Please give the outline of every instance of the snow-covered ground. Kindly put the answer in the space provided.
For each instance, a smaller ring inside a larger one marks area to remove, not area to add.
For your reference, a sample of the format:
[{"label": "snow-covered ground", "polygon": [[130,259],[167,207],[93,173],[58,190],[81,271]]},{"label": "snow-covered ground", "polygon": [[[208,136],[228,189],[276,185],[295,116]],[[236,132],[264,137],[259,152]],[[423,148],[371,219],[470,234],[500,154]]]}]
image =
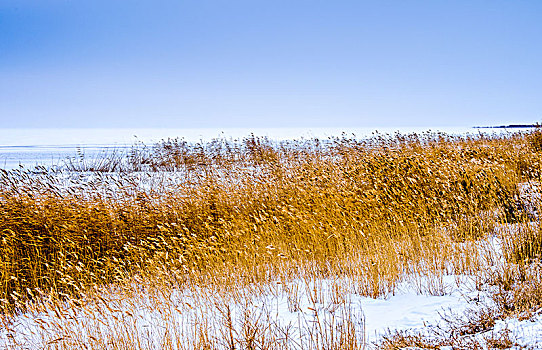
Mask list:
[{"label": "snow-covered ground", "polygon": [[[39,306],[9,319],[0,319],[0,349],[33,349],[44,348],[51,344],[60,344],[75,348],[104,348],[100,345],[119,341],[131,348],[160,348],[185,349],[197,348],[201,337],[214,342],[220,348],[228,348],[225,339],[235,339],[242,349],[251,334],[262,341],[281,343],[282,348],[298,349],[329,348],[324,345],[339,341],[339,334],[349,333],[360,344],[367,344],[367,348],[376,348],[385,335],[398,331],[413,334],[435,335],[433,330],[446,331],[448,324],[442,320],[442,315],[465,315],[480,307],[491,306],[491,289],[474,276],[460,275],[438,275],[432,276],[411,274],[405,276],[392,292],[380,298],[371,298],[360,295],[356,280],[347,278],[309,280],[302,278],[260,285],[236,287],[234,280],[227,291],[221,288],[184,285],[178,288],[147,288],[136,282],[128,288],[103,287],[99,294],[83,303],[76,301],[45,308]],[[483,344],[488,333],[507,330],[512,341],[527,349],[542,349],[542,309],[529,319],[510,318],[496,321],[493,329],[473,336]],[[496,236],[479,242],[480,250],[492,255],[488,260],[488,269],[504,264],[501,238],[518,229],[513,225],[504,225],[496,228]],[[526,184],[522,190],[522,196],[529,192]]]},{"label": "snow-covered ground", "polygon": [[[184,290],[156,291],[142,290],[128,294],[116,291],[104,292],[100,299],[94,299],[85,305],[55,308],[39,312],[27,312],[16,317],[0,331],[0,348],[17,348],[16,344],[28,349],[41,348],[52,342],[63,342],[81,347],[95,343],[97,338],[107,342],[121,339],[127,344],[142,344],[150,348],[159,348],[164,344],[183,344],[188,348],[197,344],[199,335],[204,331],[210,339],[227,339],[230,335],[242,344],[246,339],[247,330],[256,329],[261,337],[286,344],[292,348],[311,348],[332,341],[333,330],[352,329],[359,343],[373,344],[389,331],[399,330],[428,333],[432,327],[442,324],[440,314],[461,314],[470,308],[475,308],[480,301],[487,297],[487,292],[476,290],[470,278],[463,276],[442,276],[444,295],[434,295],[420,294],[420,287],[430,280],[404,281],[398,287],[394,295],[377,299],[360,296],[352,292],[355,288],[351,281],[328,280],[279,282],[250,290],[244,289],[227,293],[197,288]],[[494,330],[509,329],[511,338],[524,347],[538,348],[542,347],[542,315],[529,320],[509,319],[497,322]]]},{"label": "snow-covered ground", "polygon": [[[459,315],[479,306],[481,301],[489,301],[489,290],[477,290],[470,276],[443,276],[431,277],[406,276],[391,295],[375,299],[356,294],[356,282],[349,280],[302,280],[282,281],[263,286],[255,286],[249,290],[245,287],[226,293],[204,288],[169,289],[147,290],[136,287],[128,291],[103,289],[99,298],[90,299],[84,306],[77,303],[27,311],[0,324],[0,349],[36,349],[45,347],[49,344],[64,343],[79,348],[98,343],[122,342],[148,348],[160,348],[165,344],[188,349],[197,344],[198,338],[205,334],[212,339],[224,339],[230,336],[240,341],[247,338],[247,332],[256,328],[260,337],[282,342],[293,348],[319,348],[318,344],[333,341],[333,330],[352,330],[359,343],[374,344],[390,331],[427,332],[437,325],[444,326],[440,315],[452,313]],[[514,318],[496,321],[493,331],[508,329],[512,340],[527,348],[542,348],[542,313],[521,321]],[[531,204],[539,192],[534,184],[525,184],[520,190],[521,200]],[[69,174],[69,176],[87,176],[89,181],[101,182],[100,175]],[[499,251],[500,241],[494,238],[490,243]],[[35,159],[45,159],[40,152]],[[529,213],[537,208],[528,207]],[[57,181],[70,181],[68,177]],[[146,174],[132,174],[136,177]],[[153,178],[149,182],[161,180]]]}]

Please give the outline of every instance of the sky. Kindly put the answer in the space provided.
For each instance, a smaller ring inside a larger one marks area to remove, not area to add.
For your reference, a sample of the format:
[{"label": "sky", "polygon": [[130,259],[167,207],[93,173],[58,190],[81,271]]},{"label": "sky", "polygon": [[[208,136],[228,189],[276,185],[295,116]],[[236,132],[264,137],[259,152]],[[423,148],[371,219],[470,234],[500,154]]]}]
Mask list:
[{"label": "sky", "polygon": [[178,1],[168,0],[0,0],[0,128],[106,128],[131,127],[156,128],[287,127],[365,127],[470,126],[538,122],[542,117],[542,1],[505,1],[381,0],[367,1],[275,0],[271,1],[205,0]]}]

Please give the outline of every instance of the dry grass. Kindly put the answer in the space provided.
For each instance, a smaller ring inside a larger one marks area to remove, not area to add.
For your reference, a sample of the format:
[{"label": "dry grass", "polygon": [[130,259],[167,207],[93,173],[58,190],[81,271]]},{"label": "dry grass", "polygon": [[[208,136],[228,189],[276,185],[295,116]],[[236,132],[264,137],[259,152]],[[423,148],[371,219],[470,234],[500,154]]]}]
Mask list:
[{"label": "dry grass", "polygon": [[[540,181],[539,131],[529,134],[454,137],[443,134],[376,136],[366,140],[344,137],[327,140],[307,140],[278,143],[252,136],[240,141],[219,139],[207,144],[190,145],[182,140],[168,140],[149,147],[139,144],[126,154],[114,153],[109,159],[71,161],[65,171],[2,171],[0,178],[0,294],[2,312],[8,316],[47,296],[58,301],[89,299],[96,286],[131,284],[134,278],[167,290],[188,285],[217,288],[232,292],[241,286],[262,285],[283,281],[292,309],[296,309],[296,287],[288,288],[288,281],[322,278],[349,278],[357,294],[374,297],[390,295],[407,275],[431,276],[429,285],[419,287],[430,294],[444,293],[438,277],[447,274],[476,274],[488,265],[488,257],[480,251],[478,241],[494,234],[500,225],[513,223],[523,228],[505,237],[503,245],[510,277],[493,278],[494,283],[515,285],[519,279],[534,281],[540,274],[522,274],[542,253],[541,229],[526,223],[534,218],[521,201],[520,183]],[[227,308],[219,307],[222,335],[218,341],[209,334],[210,320],[199,320],[192,330],[195,348],[277,348],[279,331],[259,315],[247,314],[241,334],[233,335]],[[356,348],[351,325],[344,321],[339,329],[326,320],[309,348]],[[182,338],[167,337],[172,343],[163,348],[184,347]],[[345,287],[337,284],[333,298],[340,302]],[[515,298],[514,305],[537,306]],[[111,339],[113,345],[127,343],[122,339]],[[529,293],[539,294],[538,284]],[[99,344],[90,348],[106,348]]]},{"label": "dry grass", "polygon": [[382,342],[378,344],[379,349],[387,350],[400,349],[425,349],[430,350],[449,349],[472,350],[495,349],[512,349],[531,350],[520,345],[511,339],[508,331],[504,330],[497,332],[490,332],[486,334],[479,339],[475,337],[463,337],[447,336],[442,338],[426,337],[418,334],[412,335],[399,332],[393,334],[386,337]]}]

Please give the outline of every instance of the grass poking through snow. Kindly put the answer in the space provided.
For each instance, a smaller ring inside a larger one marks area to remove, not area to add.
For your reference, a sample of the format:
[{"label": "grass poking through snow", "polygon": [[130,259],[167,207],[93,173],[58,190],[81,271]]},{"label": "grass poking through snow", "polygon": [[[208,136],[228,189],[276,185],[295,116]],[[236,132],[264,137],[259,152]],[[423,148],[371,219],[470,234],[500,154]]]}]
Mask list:
[{"label": "grass poking through snow", "polygon": [[[151,146],[137,145],[128,153],[113,153],[91,161],[75,158],[56,170],[20,170],[0,172],[0,306],[6,328],[20,315],[47,316],[41,325],[45,333],[53,327],[61,331],[43,341],[52,349],[84,344],[92,348],[228,348],[268,349],[289,348],[357,349],[366,346],[362,318],[349,307],[348,294],[382,299],[397,294],[399,285],[408,279],[422,294],[447,295],[446,275],[469,275],[484,285],[494,285],[498,317],[535,311],[542,306],[539,265],[542,252],[542,236],[538,220],[541,136],[538,130],[528,134],[457,136],[434,133],[372,137],[363,141],[348,137],[281,142],[251,136],[239,141],[221,139],[205,144],[189,144],[181,140],[167,140]],[[284,325],[272,317],[272,306],[255,308],[251,303],[258,295],[281,293],[291,313],[312,311],[311,317]],[[136,314],[141,305],[149,305],[148,317],[163,325],[159,335],[147,336]],[[422,346],[423,336],[394,334],[382,346]],[[104,314],[121,319],[105,333],[99,324]],[[186,292],[201,302],[196,306],[170,297]],[[499,239],[501,252],[481,247],[493,239]],[[123,300],[103,301],[104,295],[117,296]],[[314,307],[302,309],[302,300],[310,300]],[[475,321],[476,327],[491,328],[490,323]],[[506,343],[504,332],[491,341]],[[88,328],[76,322],[92,319]],[[122,304],[138,300],[137,307]],[[325,304],[327,312],[319,313],[318,308]],[[70,311],[87,315],[80,319]],[[167,308],[154,305],[167,301]],[[336,281],[323,287],[317,283]]]}]

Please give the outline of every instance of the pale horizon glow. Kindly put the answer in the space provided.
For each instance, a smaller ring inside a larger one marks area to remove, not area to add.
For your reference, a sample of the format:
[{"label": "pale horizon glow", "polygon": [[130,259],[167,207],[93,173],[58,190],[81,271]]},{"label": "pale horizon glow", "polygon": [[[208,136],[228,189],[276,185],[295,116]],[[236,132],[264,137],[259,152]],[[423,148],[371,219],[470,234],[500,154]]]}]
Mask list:
[{"label": "pale horizon glow", "polygon": [[514,132],[529,130],[524,128],[482,129],[463,127],[432,128],[426,127],[386,127],[374,128],[370,127],[362,128],[297,127],[297,128],[155,128],[34,128],[0,128],[0,155],[9,149],[24,148],[30,149],[34,147],[41,149],[49,147],[53,149],[66,147],[71,148],[77,147],[90,148],[94,146],[104,147],[111,146],[131,146],[139,142],[149,145],[164,140],[177,138],[191,143],[208,142],[214,139],[241,140],[252,135],[259,137],[266,137],[273,141],[294,140],[317,138],[324,140],[334,137],[354,137],[358,139],[370,138],[375,135],[388,135],[392,136],[398,133],[404,135],[412,133],[422,134],[442,132],[450,135],[515,133]]}]

